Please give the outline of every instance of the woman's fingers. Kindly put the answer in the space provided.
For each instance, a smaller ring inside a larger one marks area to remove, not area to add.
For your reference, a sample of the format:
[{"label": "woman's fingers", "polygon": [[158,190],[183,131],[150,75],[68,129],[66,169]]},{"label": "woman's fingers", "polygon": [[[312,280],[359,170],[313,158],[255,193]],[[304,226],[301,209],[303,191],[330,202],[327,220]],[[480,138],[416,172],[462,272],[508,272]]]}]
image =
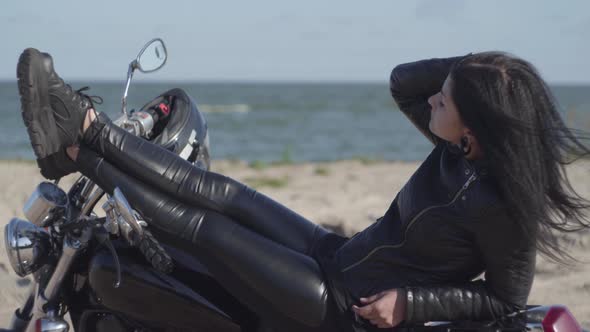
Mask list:
[{"label": "woman's fingers", "polygon": [[377,300],[383,296],[383,292],[381,292],[379,293],[371,296],[364,298],[366,297],[361,297],[360,299],[361,303],[371,303]]},{"label": "woman's fingers", "polygon": [[371,305],[360,307],[353,305],[353,310],[355,313],[368,320],[373,319],[377,317],[377,313],[375,311],[373,306]]},{"label": "woman's fingers", "polygon": [[397,290],[388,290],[390,291],[385,291],[366,298],[360,298],[362,304],[367,304],[363,306],[359,306],[353,305],[352,310],[359,316],[367,320],[372,324],[380,328],[390,328],[395,326],[403,320],[403,313],[395,311],[399,311],[397,297]]}]

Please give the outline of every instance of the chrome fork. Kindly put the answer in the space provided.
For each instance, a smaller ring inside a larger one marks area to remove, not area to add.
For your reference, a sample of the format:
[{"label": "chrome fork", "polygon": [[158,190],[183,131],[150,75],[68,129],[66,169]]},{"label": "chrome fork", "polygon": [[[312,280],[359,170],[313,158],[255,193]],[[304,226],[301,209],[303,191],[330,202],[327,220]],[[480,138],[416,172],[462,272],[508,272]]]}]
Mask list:
[{"label": "chrome fork", "polygon": [[25,330],[27,332],[65,332],[69,331],[69,325],[63,318],[59,316],[55,308],[48,309],[44,307],[56,298],[61,288],[64,279],[73,263],[80,252],[87,246],[92,234],[92,228],[85,227],[80,238],[75,238],[71,236],[67,235],[64,241],[62,253],[52,274],[44,288],[37,284],[35,291],[35,298],[31,318]]}]

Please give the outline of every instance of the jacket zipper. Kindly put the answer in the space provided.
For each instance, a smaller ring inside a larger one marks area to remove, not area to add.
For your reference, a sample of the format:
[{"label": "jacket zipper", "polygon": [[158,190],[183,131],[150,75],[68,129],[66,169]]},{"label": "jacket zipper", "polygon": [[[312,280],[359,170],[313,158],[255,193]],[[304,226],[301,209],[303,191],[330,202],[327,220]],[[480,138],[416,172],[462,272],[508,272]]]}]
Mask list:
[{"label": "jacket zipper", "polygon": [[412,219],[409,223],[404,232],[404,239],[400,243],[393,245],[385,245],[379,246],[370,251],[366,256],[354,263],[348,266],[341,270],[341,272],[345,272],[363,263],[364,262],[377,251],[388,248],[390,249],[399,248],[403,246],[406,240],[406,236],[408,231],[416,221],[420,217],[431,209],[449,206],[455,202],[460,196],[471,184],[471,183],[477,179],[476,173],[474,172],[470,177],[458,191],[450,202],[446,204],[429,206],[421,211],[417,214]]}]

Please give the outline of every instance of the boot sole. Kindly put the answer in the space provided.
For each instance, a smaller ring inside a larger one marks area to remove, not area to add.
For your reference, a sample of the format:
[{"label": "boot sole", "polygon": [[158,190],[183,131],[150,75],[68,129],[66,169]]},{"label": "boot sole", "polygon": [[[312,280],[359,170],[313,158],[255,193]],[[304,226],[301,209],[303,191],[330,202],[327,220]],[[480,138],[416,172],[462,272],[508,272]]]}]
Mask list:
[{"label": "boot sole", "polygon": [[28,48],[20,55],[17,67],[18,90],[21,97],[21,105],[22,117],[28,132],[34,152],[38,158],[43,158],[58,151],[59,147],[54,142],[51,138],[56,131],[56,126],[52,114],[49,97],[47,79],[47,75],[42,67],[43,58],[40,52],[36,49]]}]

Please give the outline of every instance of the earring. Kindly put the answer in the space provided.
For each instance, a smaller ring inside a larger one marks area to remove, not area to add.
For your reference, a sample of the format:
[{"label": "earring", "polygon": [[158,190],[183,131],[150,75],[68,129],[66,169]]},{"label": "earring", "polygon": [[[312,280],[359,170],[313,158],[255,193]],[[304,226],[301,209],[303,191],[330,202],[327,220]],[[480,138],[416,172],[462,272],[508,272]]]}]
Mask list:
[{"label": "earring", "polygon": [[469,144],[469,140],[467,136],[463,136],[461,139],[460,143],[460,147],[463,152],[464,155],[468,155],[471,151],[471,145]]}]

